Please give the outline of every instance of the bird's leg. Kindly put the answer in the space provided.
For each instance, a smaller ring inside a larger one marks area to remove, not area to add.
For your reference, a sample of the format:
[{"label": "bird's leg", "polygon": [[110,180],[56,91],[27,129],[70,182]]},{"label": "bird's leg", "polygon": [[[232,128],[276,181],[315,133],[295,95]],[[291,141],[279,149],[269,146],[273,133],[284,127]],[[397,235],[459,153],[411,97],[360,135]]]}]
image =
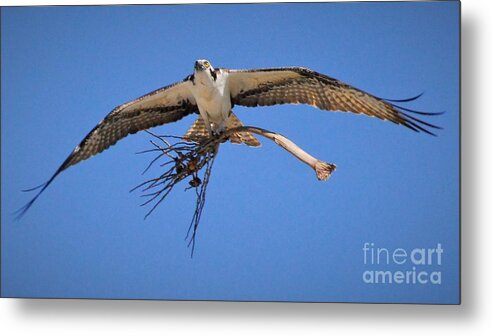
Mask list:
[{"label": "bird's leg", "polygon": [[213,137],[214,136],[214,132],[211,124],[207,121],[206,120],[205,125],[206,127],[210,137]]},{"label": "bird's leg", "polygon": [[215,123],[211,123],[208,125],[210,136],[217,139],[221,138],[221,143],[224,143],[229,140],[229,136],[225,137],[222,137],[223,134],[225,130],[225,128],[220,127],[216,127],[216,125]]}]

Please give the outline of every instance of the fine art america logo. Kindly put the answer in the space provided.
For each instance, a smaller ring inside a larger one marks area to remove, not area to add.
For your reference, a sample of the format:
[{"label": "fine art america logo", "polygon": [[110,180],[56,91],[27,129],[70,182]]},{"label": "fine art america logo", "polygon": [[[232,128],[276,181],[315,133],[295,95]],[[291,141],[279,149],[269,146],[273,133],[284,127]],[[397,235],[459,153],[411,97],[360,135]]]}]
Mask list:
[{"label": "fine art america logo", "polygon": [[362,249],[365,268],[362,274],[363,281],[368,284],[394,284],[417,285],[440,285],[442,280],[441,267],[443,260],[443,255],[444,251],[440,243],[431,248],[415,248],[411,249],[397,248],[393,249],[377,246],[373,243],[364,242]]}]

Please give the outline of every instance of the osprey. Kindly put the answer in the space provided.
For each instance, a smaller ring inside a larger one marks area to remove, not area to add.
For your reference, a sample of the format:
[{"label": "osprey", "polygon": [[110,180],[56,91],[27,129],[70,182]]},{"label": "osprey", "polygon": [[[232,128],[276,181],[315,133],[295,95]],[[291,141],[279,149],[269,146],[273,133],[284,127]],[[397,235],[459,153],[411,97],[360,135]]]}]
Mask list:
[{"label": "osprey", "polygon": [[[417,99],[420,95],[409,99],[397,100],[382,99],[344,83],[336,79],[302,67],[291,67],[238,70],[214,68],[208,60],[196,60],[194,67],[194,72],[182,81],[163,87],[113,109],[97,126],[93,128],[73,151],[48,181],[37,187],[25,191],[40,190],[30,202],[20,209],[20,217],[26,212],[57,175],[68,168],[103,151],[128,135],[153,127],[177,121],[190,114],[199,114],[198,118],[183,138],[188,140],[199,141],[222,132],[227,129],[243,126],[231,109],[236,105],[250,107],[283,104],[307,104],[323,110],[349,112],[375,117],[402,125],[416,132],[423,132],[434,135],[428,128],[440,128],[412,116],[408,113],[427,115],[441,114],[415,111],[392,104]],[[234,143],[243,143],[250,146],[260,146],[259,142],[250,132],[239,132],[231,135],[229,140]]]}]

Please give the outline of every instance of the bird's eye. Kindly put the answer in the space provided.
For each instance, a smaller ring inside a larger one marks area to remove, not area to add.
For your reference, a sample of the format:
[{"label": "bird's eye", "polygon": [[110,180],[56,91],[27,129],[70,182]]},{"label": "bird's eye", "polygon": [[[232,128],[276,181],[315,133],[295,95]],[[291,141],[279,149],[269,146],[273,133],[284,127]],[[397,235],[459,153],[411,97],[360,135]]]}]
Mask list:
[{"label": "bird's eye", "polygon": [[210,65],[211,64],[207,61],[205,62],[204,63],[205,67],[207,67],[207,69]]}]

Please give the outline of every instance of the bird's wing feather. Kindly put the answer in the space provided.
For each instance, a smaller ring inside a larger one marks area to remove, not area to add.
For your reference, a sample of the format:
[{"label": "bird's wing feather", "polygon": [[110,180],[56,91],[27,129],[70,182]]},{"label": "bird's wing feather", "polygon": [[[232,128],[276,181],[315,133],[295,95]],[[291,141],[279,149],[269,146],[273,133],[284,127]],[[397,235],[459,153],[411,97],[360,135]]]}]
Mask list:
[{"label": "bird's wing feather", "polygon": [[81,142],[70,155],[62,166],[62,170],[66,168],[101,152],[128,135],[150,128],[179,120],[187,115],[198,111],[195,100],[187,87],[187,81],[183,81],[154,91],[147,94],[134,100],[117,107],[104,118]]},{"label": "bird's wing feather", "polygon": [[19,210],[19,217],[25,213],[39,196],[48,186],[52,182],[56,176],[69,167],[103,151],[121,139],[130,134],[156,126],[161,125],[179,120],[187,115],[198,111],[196,103],[188,87],[190,81],[186,80],[155,90],[134,100],[121,105],[115,108],[95,127],[86,136],[67,158],[49,180],[41,185],[28,191],[40,189],[32,200]]},{"label": "bird's wing feather", "polygon": [[[327,111],[342,111],[368,115],[403,125],[417,132],[421,131],[432,134],[426,127],[435,128],[439,127],[430,124],[411,116],[407,112],[419,112],[406,109],[395,105],[385,100],[372,95],[336,79],[316,72],[306,68],[296,67],[276,68],[241,70],[228,70],[230,91],[233,104],[251,107],[258,106],[267,106],[279,104],[307,104]],[[419,113],[429,115],[434,113]]]}]

